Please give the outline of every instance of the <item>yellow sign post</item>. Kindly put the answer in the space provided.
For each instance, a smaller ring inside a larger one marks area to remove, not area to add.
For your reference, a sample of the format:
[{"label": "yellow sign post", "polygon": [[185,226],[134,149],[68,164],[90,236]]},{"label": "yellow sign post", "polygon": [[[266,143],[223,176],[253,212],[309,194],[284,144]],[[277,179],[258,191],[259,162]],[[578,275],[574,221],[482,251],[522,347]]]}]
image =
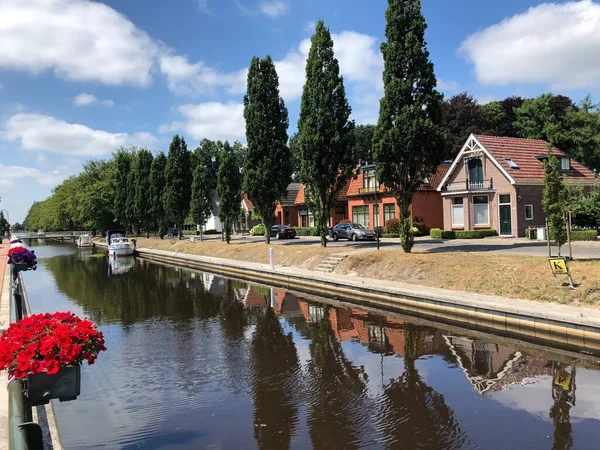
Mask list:
[{"label": "yellow sign post", "polygon": [[549,261],[551,268],[555,281],[556,286],[559,287],[559,282],[556,275],[567,275],[569,282],[571,288],[575,289],[574,283],[572,278],[570,272],[566,258],[562,257],[550,257]]}]

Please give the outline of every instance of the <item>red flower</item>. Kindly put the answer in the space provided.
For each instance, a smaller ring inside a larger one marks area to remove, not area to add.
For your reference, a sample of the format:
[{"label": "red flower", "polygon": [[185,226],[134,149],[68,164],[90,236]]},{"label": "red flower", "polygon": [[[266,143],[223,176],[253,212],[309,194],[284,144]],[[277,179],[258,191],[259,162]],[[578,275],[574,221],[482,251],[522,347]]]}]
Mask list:
[{"label": "red flower", "polygon": [[43,370],[43,364],[39,360],[35,360],[31,363],[30,370],[32,374],[36,374],[42,372]]},{"label": "red flower", "polygon": [[55,360],[51,360],[46,363],[45,368],[46,366],[46,372],[50,375],[58,373],[59,369],[59,363]]}]

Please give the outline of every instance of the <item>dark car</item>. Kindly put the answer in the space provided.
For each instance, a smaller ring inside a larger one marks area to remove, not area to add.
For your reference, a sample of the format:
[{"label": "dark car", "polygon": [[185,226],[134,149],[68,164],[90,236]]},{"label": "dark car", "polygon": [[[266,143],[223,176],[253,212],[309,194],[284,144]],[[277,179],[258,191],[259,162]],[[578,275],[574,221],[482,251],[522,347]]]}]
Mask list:
[{"label": "dark car", "polygon": [[295,238],[296,236],[296,232],[294,228],[288,226],[282,225],[276,225],[271,228],[271,235],[272,237],[276,237],[277,239],[290,238]]},{"label": "dark car", "polygon": [[374,240],[376,237],[375,231],[368,229],[362,225],[357,223],[338,223],[331,231],[331,235],[334,241],[342,238],[347,239],[354,241],[361,240]]},{"label": "dark car", "polygon": [[167,237],[178,237],[179,235],[179,229],[177,228],[169,228],[167,231]]}]

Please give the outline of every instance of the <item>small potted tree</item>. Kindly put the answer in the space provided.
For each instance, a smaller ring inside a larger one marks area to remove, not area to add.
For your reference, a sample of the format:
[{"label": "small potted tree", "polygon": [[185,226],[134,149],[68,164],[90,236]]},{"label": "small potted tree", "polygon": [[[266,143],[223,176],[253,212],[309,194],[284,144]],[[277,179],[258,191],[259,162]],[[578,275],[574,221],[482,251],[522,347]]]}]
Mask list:
[{"label": "small potted tree", "polygon": [[69,312],[58,312],[54,314],[49,313],[33,315],[11,324],[0,336],[0,370],[7,370],[9,378],[15,378],[26,381],[25,386],[27,396],[32,406],[44,404],[55,398],[65,401],[75,399],[80,393],[80,368],[84,361],[93,364],[100,352],[106,350],[103,335],[91,321],[82,319]]}]

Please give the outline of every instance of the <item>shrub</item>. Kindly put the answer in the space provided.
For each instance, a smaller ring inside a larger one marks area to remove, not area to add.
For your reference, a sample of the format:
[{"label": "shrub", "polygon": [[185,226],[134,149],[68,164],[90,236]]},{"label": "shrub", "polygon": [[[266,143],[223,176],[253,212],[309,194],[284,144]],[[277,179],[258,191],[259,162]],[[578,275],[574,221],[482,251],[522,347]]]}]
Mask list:
[{"label": "shrub", "polygon": [[413,219],[413,228],[417,228],[417,231],[412,233],[416,236],[425,236],[429,234],[429,230],[427,226],[425,224],[423,218],[416,216]]},{"label": "shrub", "polygon": [[296,233],[299,236],[320,236],[319,232],[317,227],[295,227]]},{"label": "shrub", "polygon": [[397,234],[399,235],[400,231],[400,224],[399,219],[389,219],[385,224],[386,233]]},{"label": "shrub", "polygon": [[211,229],[204,231],[203,235],[215,235],[220,233],[215,229]]},{"label": "shrub", "polygon": [[431,238],[436,239],[478,239],[487,237],[492,236],[497,236],[497,231],[492,229],[472,230],[457,230],[459,231],[442,230],[438,228],[430,229],[430,234]]},{"label": "shrub", "polygon": [[251,229],[250,234],[253,236],[264,236],[265,232],[265,228],[263,224],[260,224],[255,226]]},{"label": "shrub", "polygon": [[380,236],[384,238],[399,238],[399,232],[398,234],[390,233],[384,233]]},{"label": "shrub", "polygon": [[583,230],[581,231],[571,231],[570,236],[572,241],[589,241],[596,240],[598,236],[598,231],[596,230]]}]

